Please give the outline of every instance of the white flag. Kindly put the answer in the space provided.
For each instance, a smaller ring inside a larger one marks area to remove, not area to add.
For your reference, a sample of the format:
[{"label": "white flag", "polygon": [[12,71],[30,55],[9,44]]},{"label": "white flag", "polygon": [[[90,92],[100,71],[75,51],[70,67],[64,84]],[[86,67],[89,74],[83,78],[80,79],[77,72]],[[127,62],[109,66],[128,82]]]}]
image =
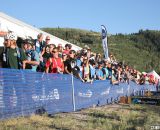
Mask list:
[{"label": "white flag", "polygon": [[101,25],[102,31],[102,44],[104,52],[105,58],[106,59],[108,59],[108,51],[107,38],[107,31],[105,26],[103,25]]}]

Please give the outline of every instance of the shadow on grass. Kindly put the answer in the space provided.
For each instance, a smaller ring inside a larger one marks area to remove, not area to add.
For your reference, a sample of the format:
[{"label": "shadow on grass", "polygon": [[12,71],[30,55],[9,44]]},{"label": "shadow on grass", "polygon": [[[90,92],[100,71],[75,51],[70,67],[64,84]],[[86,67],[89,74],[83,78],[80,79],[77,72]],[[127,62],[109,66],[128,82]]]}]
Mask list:
[{"label": "shadow on grass", "polygon": [[59,127],[55,126],[57,125],[52,125],[50,126],[49,127],[49,128],[59,130],[71,130],[69,128]]},{"label": "shadow on grass", "polygon": [[107,115],[103,113],[89,113],[88,115],[92,117],[97,118],[110,119],[120,121],[121,120],[120,117],[114,114],[115,115]]}]

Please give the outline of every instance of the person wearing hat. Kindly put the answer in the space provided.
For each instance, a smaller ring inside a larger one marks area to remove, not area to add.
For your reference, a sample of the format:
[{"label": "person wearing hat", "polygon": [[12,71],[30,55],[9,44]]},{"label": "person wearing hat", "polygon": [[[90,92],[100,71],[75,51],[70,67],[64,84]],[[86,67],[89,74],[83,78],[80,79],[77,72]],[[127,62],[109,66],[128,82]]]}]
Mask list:
[{"label": "person wearing hat", "polygon": [[18,48],[16,43],[17,37],[15,33],[13,32],[11,32],[7,34],[4,38],[5,42],[4,42],[5,44],[4,45],[5,47],[3,53],[3,68],[6,68],[19,69],[23,68],[24,61],[26,60],[26,56],[24,52],[21,48]]},{"label": "person wearing hat", "polygon": [[23,44],[27,44],[27,47],[25,51],[27,58],[27,59],[28,60],[24,61],[24,66],[22,67],[26,69],[30,69],[35,72],[36,72],[37,68],[40,63],[39,55],[38,54],[33,48],[34,44],[32,40],[30,39],[26,39],[25,43]]}]

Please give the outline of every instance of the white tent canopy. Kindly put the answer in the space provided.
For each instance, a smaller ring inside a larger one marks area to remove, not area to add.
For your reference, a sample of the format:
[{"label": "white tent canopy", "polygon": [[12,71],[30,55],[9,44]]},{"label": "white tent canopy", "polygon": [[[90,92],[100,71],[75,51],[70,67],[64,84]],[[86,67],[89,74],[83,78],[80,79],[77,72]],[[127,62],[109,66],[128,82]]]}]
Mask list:
[{"label": "white tent canopy", "polygon": [[[36,39],[38,34],[41,33],[45,34],[44,35],[44,39],[47,35],[49,35],[51,40],[50,43],[52,43],[56,45],[58,45],[60,43],[63,45],[61,46],[65,46],[65,44],[71,44],[73,49],[76,50],[76,51],[81,49],[81,47],[75,45],[59,38],[52,35],[41,30],[27,24],[23,22],[9,16],[1,12],[0,13],[0,30],[2,27],[5,31],[9,32],[7,31],[12,31],[16,33],[18,37],[24,38],[24,39],[30,36],[31,37],[34,39]],[[3,42],[2,41],[3,37],[0,37],[0,46],[3,46]]]}]

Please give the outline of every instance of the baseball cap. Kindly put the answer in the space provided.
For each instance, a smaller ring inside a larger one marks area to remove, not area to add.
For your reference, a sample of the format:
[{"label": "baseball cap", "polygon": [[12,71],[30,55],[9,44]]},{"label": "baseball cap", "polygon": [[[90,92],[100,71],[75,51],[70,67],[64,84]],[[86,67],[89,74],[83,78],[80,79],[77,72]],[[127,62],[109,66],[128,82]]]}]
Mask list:
[{"label": "baseball cap", "polygon": [[17,40],[17,35],[13,32],[9,33],[3,38],[6,39],[13,40]]},{"label": "baseball cap", "polygon": [[32,39],[26,39],[25,41],[25,45],[26,44],[34,45],[34,43]]}]

